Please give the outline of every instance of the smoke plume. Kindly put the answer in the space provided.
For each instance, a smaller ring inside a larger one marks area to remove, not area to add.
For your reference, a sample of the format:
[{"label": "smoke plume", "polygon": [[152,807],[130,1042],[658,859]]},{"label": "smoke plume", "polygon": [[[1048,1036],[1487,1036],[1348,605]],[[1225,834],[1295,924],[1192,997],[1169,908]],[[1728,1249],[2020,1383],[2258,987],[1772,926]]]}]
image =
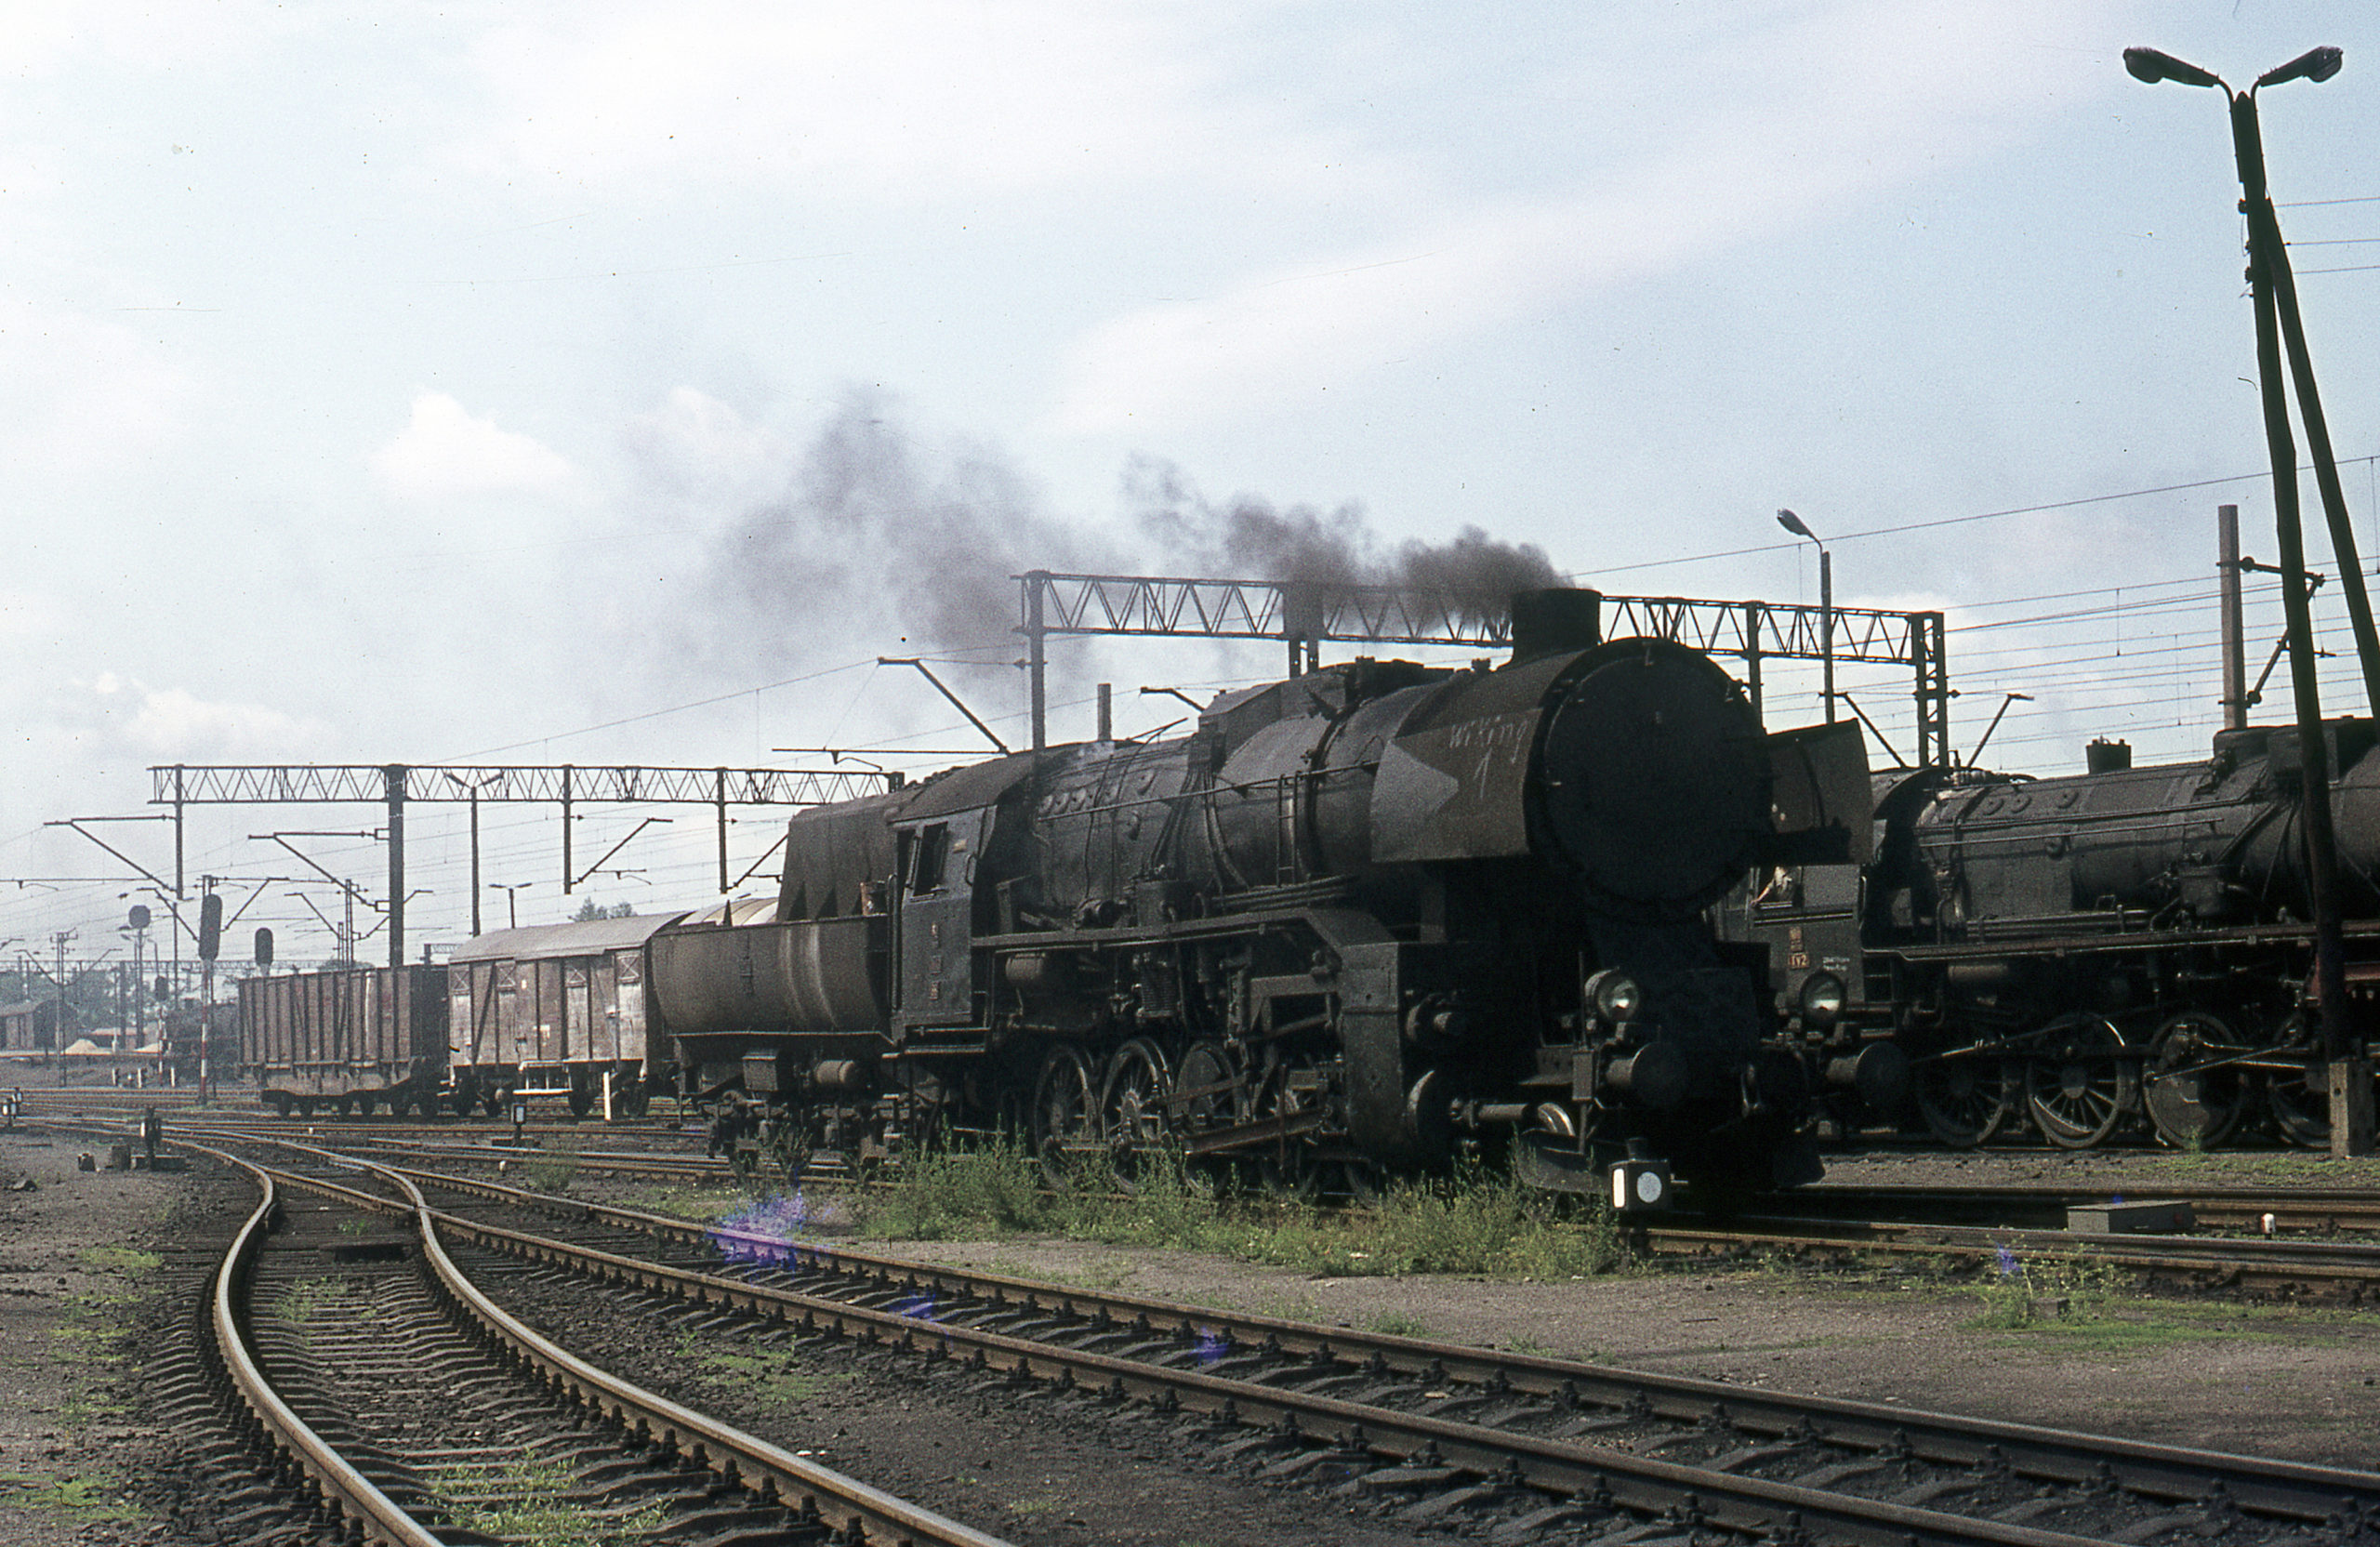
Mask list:
[{"label": "smoke plume", "polygon": [[942,651],[1012,647],[1019,609],[1015,575],[1029,568],[1080,569],[1112,558],[1075,527],[1044,513],[1033,486],[994,454],[974,446],[929,447],[906,431],[889,405],[875,397],[853,397],[838,408],[782,476],[782,492],[734,515],[717,532],[699,579],[698,628],[763,657],[809,652],[838,633]]},{"label": "smoke plume", "polygon": [[[681,663],[713,671],[737,660],[773,665],[816,659],[823,641],[851,639],[865,652],[906,639],[907,651],[972,654],[987,666],[1013,660],[1019,594],[1013,576],[1032,569],[1081,573],[1141,573],[1338,586],[1392,586],[1469,599],[1463,611],[1500,615],[1514,591],[1565,584],[1539,547],[1503,543],[1469,525],[1446,543],[1383,543],[1358,505],[1278,507],[1253,494],[1211,501],[1173,464],[1144,457],[1128,466],[1122,489],[1129,520],[1100,535],[1049,514],[1030,483],[996,455],[976,446],[924,443],[879,396],[857,394],[841,404],[803,447],[711,434],[654,469],[709,515],[710,537],[675,654]],[[1052,673],[1091,673],[1096,657],[1078,649]],[[716,482],[716,468],[729,462],[747,468],[739,481]],[[743,456],[712,455],[730,443],[745,445]]]},{"label": "smoke plume", "polygon": [[1220,505],[1206,498],[1176,466],[1159,460],[1137,459],[1126,474],[1127,499],[1137,508],[1137,524],[1173,563],[1194,570],[1192,576],[1293,582],[1322,586],[1384,586],[1469,598],[1499,610],[1517,591],[1567,585],[1540,547],[1500,542],[1476,526],[1465,525],[1445,545],[1410,540],[1390,549],[1372,533],[1361,506],[1350,501],[1327,511],[1304,504],[1279,509],[1259,496],[1240,495]]}]

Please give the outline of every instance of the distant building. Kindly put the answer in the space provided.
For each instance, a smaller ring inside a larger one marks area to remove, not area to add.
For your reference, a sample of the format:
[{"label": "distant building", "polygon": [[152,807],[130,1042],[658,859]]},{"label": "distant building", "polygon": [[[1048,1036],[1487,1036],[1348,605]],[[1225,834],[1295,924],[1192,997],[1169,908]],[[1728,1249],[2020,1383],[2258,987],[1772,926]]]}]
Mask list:
[{"label": "distant building", "polygon": [[52,998],[0,1005],[0,1052],[52,1051],[59,1046],[59,1001]]}]

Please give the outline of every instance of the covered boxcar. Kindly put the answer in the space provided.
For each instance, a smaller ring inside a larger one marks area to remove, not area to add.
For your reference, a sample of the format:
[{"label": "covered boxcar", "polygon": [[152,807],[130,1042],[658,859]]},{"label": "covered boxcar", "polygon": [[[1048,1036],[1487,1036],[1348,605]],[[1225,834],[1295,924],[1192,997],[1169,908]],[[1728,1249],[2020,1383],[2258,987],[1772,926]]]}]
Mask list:
[{"label": "covered boxcar", "polygon": [[563,1095],[579,1117],[598,1107],[629,1117],[643,1113],[652,1089],[669,1086],[665,1048],[655,1049],[648,1034],[654,1022],[643,967],[646,940],[681,916],[662,914],[502,930],[476,937],[456,947],[446,970],[446,1029],[453,1104],[461,1113],[482,1104],[495,1116],[511,1095]]}]

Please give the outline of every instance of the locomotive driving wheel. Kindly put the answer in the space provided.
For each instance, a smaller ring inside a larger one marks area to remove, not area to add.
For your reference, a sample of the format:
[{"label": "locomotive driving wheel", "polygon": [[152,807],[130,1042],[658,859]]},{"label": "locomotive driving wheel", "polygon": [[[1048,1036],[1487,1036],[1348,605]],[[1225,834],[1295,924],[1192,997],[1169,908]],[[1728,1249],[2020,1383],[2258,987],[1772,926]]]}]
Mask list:
[{"label": "locomotive driving wheel", "polygon": [[1145,1168],[1157,1162],[1157,1153],[1170,1141],[1171,1131],[1165,1103],[1173,1087],[1163,1049],[1147,1038],[1135,1038],[1125,1042],[1108,1061],[1099,1100],[1100,1137],[1106,1145],[1111,1167],[1119,1184],[1128,1192],[1134,1189]]},{"label": "locomotive driving wheel", "polygon": [[[1171,1111],[1175,1130],[1185,1141],[1194,1142],[1202,1134],[1245,1123],[1250,1115],[1251,1101],[1248,1077],[1231,1049],[1214,1038],[1194,1041],[1184,1052],[1175,1076]],[[1227,1157],[1195,1158],[1191,1163],[1204,1171],[1229,1175],[1236,1163]]]},{"label": "locomotive driving wheel", "polygon": [[1030,1137],[1046,1180],[1059,1188],[1070,1184],[1078,1167],[1074,1157],[1094,1146],[1098,1125],[1097,1090],[1091,1066],[1079,1049],[1064,1043],[1049,1050],[1037,1078],[1030,1117]]},{"label": "locomotive driving wheel", "polygon": [[2257,1086],[2248,1068],[2239,1060],[2251,1050],[2246,1038],[2211,1012],[2193,1011],[2172,1016],[2154,1035],[2142,1079],[2143,1104],[2160,1138],[2177,1148],[2207,1150],[2220,1145],[2237,1130],[2254,1105]]},{"label": "locomotive driving wheel", "polygon": [[1384,1179],[1375,1163],[1347,1152],[1343,1120],[1339,1119],[1329,1069],[1314,1057],[1295,1057],[1272,1067],[1257,1092],[1254,1117],[1277,1119],[1282,1131],[1261,1149],[1257,1171],[1265,1188],[1307,1202],[1338,1201],[1368,1205],[1377,1200]]},{"label": "locomotive driving wheel", "polygon": [[1996,1134],[2014,1113],[2019,1085],[2014,1064],[1993,1053],[1939,1055],[1917,1061],[1912,1072],[1914,1095],[1922,1119],[1937,1141],[1951,1147],[1969,1148],[1981,1145]]},{"label": "locomotive driving wheel", "polygon": [[2285,1066],[2268,1066],[2266,1078],[2267,1104],[2278,1132],[2285,1141],[2299,1147],[2319,1150],[2328,1148],[2330,1138],[2328,1066],[2317,1054],[2308,1051],[2301,1061],[2284,1060]]},{"label": "locomotive driving wheel", "polygon": [[1311,1060],[1302,1058],[1275,1064],[1266,1070],[1255,1096],[1253,1115],[1259,1120],[1269,1119],[1278,1130],[1265,1141],[1257,1154],[1256,1170],[1263,1185],[1268,1190],[1303,1199],[1312,1198],[1319,1188],[1319,1164],[1302,1130],[1311,1127],[1321,1100],[1320,1078]]},{"label": "locomotive driving wheel", "polygon": [[2099,1145],[2137,1107],[2139,1078],[2135,1062],[2126,1056],[2124,1040],[2110,1022],[2085,1014],[2073,1014],[2055,1020],[2042,1032],[2040,1051],[2025,1067],[2030,1109],[2043,1136],[2059,1148],[2082,1149]]}]

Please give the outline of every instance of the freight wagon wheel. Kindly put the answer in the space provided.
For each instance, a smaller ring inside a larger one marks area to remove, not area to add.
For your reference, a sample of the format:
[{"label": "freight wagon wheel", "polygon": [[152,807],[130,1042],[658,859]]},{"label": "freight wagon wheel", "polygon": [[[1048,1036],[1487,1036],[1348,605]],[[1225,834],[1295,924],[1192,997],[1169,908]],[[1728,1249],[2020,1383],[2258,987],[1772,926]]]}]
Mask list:
[{"label": "freight wagon wheel", "polygon": [[575,1118],[585,1118],[592,1109],[594,1103],[593,1092],[584,1071],[574,1071],[567,1099],[568,1108]]},{"label": "freight wagon wheel", "polygon": [[2139,1078],[2135,1062],[2124,1055],[2124,1039],[2109,1023],[2096,1017],[2077,1014],[2059,1018],[2043,1031],[2041,1051],[2025,1066],[2030,1109],[2043,1136],[2059,1148],[2081,1149],[2097,1146],[2137,1109]]},{"label": "freight wagon wheel", "polygon": [[1937,1141],[1952,1147],[1970,1148],[1987,1143],[2004,1126],[2016,1108],[2019,1083],[2015,1064],[1996,1055],[1940,1056],[1919,1061],[1912,1071],[1913,1094],[1922,1118]]},{"label": "freight wagon wheel", "polygon": [[2330,1117],[2327,1065],[2317,1056],[2308,1053],[2302,1064],[2285,1060],[2281,1065],[2268,1065],[2266,1079],[2267,1104],[2280,1136],[2292,1144],[2309,1149],[2327,1149],[2330,1140]]},{"label": "freight wagon wheel", "polygon": [[1031,1136],[1045,1177],[1055,1188],[1070,1185],[1080,1169],[1077,1156],[1093,1144],[1097,1137],[1096,1095],[1091,1067],[1080,1051],[1068,1043],[1053,1047],[1046,1056],[1037,1079],[1031,1117]]},{"label": "freight wagon wheel", "polygon": [[290,1117],[294,1104],[289,1096],[282,1092],[271,1092],[267,1099],[280,1117],[286,1118]]},{"label": "freight wagon wheel", "polygon": [[1162,1049],[1150,1038],[1135,1038],[1123,1044],[1109,1060],[1100,1099],[1100,1133],[1117,1182],[1127,1192],[1133,1190],[1145,1168],[1159,1162],[1158,1153],[1172,1137],[1165,1103],[1173,1087]]},{"label": "freight wagon wheel", "polygon": [[314,1112],[314,1103],[310,1099],[301,1098],[297,1103],[297,1109],[298,1117],[302,1119],[311,1118]]},{"label": "freight wagon wheel", "polygon": [[2249,1050],[2245,1039],[2220,1018],[2205,1012],[2186,1012],[2169,1020],[2155,1032],[2143,1077],[2143,1105],[2162,1140],[2178,1148],[2202,1150],[2218,1147],[2237,1130],[2254,1104],[2256,1085],[2249,1070],[2237,1060]]}]

